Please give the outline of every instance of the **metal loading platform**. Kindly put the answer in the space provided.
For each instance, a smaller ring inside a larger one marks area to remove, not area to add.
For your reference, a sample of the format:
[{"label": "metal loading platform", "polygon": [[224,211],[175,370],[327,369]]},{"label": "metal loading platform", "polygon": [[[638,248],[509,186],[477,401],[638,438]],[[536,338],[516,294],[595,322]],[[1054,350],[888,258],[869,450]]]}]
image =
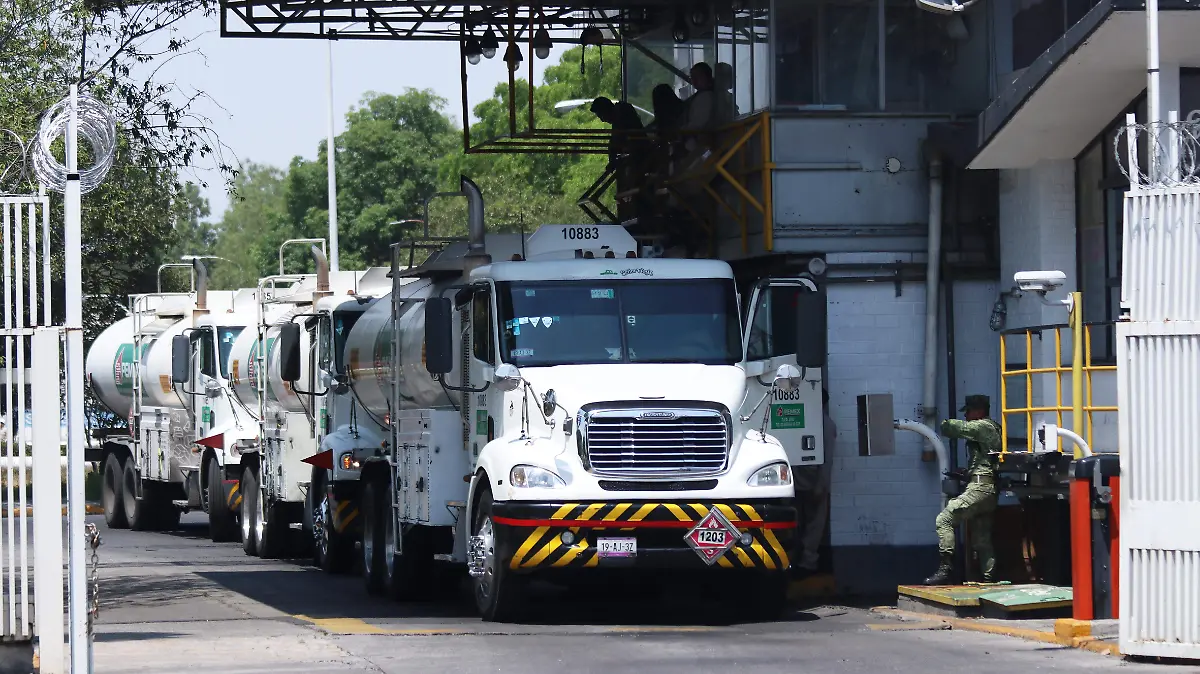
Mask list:
[{"label": "metal loading platform", "polygon": [[1072,588],[1041,584],[1022,584],[995,583],[985,584],[936,586],[904,585],[898,587],[897,609],[961,618],[974,617],[1001,619],[1038,619],[1070,617],[1072,612]]}]

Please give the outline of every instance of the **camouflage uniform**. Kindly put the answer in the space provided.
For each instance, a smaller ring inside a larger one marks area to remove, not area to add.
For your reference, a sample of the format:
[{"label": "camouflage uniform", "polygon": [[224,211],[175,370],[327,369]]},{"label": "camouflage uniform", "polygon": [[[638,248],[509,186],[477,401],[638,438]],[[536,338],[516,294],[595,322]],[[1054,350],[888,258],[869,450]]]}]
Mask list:
[{"label": "camouflage uniform", "polygon": [[[940,565],[936,573],[925,581],[927,585],[947,584],[953,575],[953,557],[955,545],[955,525],[965,521],[970,521],[971,546],[978,555],[984,582],[991,582],[994,578],[995,558],[991,539],[992,531],[992,518],[998,499],[996,484],[997,462],[990,452],[998,452],[1001,447],[1001,426],[989,418],[971,420],[948,419],[942,422],[940,430],[945,437],[965,439],[969,459],[967,470],[968,480],[964,493],[950,500],[936,519],[935,526],[939,541]],[[987,396],[974,395],[967,398],[967,403],[961,410],[975,409],[986,412],[989,405]]]}]

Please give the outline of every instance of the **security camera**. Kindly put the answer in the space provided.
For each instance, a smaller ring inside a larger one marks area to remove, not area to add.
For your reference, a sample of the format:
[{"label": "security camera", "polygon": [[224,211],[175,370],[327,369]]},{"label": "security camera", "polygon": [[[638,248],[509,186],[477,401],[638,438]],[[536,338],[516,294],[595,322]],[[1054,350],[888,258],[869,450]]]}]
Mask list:
[{"label": "security camera", "polygon": [[1048,292],[1052,292],[1064,285],[1066,278],[1065,272],[1056,271],[1037,271],[1019,272],[1014,275],[1014,280],[1020,290],[1030,292],[1035,292],[1043,295]]}]

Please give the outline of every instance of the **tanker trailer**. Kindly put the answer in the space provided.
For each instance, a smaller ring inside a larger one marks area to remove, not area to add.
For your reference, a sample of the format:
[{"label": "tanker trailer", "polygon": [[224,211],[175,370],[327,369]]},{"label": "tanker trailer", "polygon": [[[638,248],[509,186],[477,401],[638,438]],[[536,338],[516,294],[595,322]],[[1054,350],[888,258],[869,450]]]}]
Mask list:
[{"label": "tanker trailer", "polygon": [[234,291],[210,291],[207,286],[207,271],[199,260],[192,261],[199,280],[194,293],[149,293],[130,296],[129,316],[116,322],[99,335],[89,350],[85,366],[90,385],[100,402],[127,421],[127,427],[98,429],[93,434],[101,439],[101,461],[103,466],[102,495],[109,527],[133,529],[170,528],[177,526],[180,510],[187,503],[186,466],[176,459],[188,455],[196,437],[194,423],[185,392],[173,376],[172,344],[210,311],[227,311],[233,307]]},{"label": "tanker trailer", "polygon": [[[266,346],[265,354],[256,351],[255,378],[259,408],[259,444],[243,454],[241,478],[243,542],[246,553],[268,558],[280,556],[298,548],[305,550],[315,540],[306,504],[315,466],[311,464],[325,432],[325,416],[332,399],[340,395],[331,391],[331,347],[329,315],[340,303],[358,303],[357,293],[368,289],[361,286],[367,271],[330,271],[324,253],[315,246],[311,248],[318,273],[304,276],[286,293],[263,293],[261,314],[266,320],[259,324],[260,343]],[[259,288],[265,288],[292,277],[263,278]],[[307,535],[292,537],[291,530],[299,529]],[[266,375],[262,381],[257,376],[260,371]],[[290,371],[292,379],[283,378]]]}]

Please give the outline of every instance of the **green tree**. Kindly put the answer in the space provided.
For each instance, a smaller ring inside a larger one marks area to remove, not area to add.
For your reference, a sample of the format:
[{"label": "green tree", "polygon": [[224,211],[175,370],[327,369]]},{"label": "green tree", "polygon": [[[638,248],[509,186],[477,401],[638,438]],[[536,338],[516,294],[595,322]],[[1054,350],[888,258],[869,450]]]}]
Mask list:
[{"label": "green tree", "polygon": [[280,244],[288,238],[297,238],[296,229],[288,214],[287,205],[287,175],[278,168],[247,161],[233,181],[240,198],[232,202],[218,225],[218,237],[212,253],[226,260],[213,260],[209,270],[213,288],[231,289],[255,286],[260,277],[278,273],[277,251]]},{"label": "green tree", "polygon": [[176,260],[185,255],[203,255],[209,253],[217,238],[217,232],[213,224],[206,220],[211,214],[209,203],[202,195],[197,184],[188,182],[182,185],[173,205],[173,230],[175,242],[170,258]]}]

